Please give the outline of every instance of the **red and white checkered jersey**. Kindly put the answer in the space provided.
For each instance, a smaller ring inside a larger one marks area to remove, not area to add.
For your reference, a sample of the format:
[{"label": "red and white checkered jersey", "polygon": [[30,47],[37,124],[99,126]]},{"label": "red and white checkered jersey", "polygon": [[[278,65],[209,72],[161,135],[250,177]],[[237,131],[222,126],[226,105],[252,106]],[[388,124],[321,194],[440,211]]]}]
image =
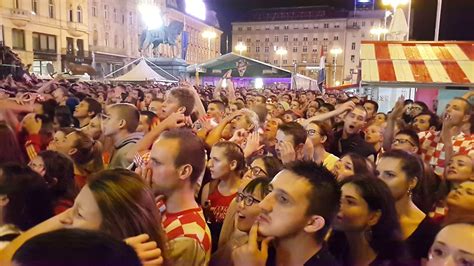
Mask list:
[{"label": "red and white checkered jersey", "polygon": [[[434,132],[432,131],[423,131],[418,134],[420,140],[420,144],[421,156],[424,161],[430,164],[433,168],[436,174],[442,176],[445,168],[446,160],[445,154],[444,145],[441,140],[441,135],[439,131]],[[461,133],[460,134],[452,138],[453,154],[464,154],[468,155],[474,159],[474,135],[468,135]]]}]

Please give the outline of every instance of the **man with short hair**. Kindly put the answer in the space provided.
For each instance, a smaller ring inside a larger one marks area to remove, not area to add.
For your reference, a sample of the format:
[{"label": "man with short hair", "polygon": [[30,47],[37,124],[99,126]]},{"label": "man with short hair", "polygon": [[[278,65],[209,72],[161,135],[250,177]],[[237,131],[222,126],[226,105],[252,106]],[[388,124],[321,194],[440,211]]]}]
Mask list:
[{"label": "man with short hair", "polygon": [[211,235],[201,208],[195,200],[195,187],[201,174],[205,169],[205,148],[203,143],[190,129],[172,129],[161,134],[157,141],[153,144],[150,161],[148,166],[152,173],[150,182],[154,195],[165,195],[165,200],[161,207],[163,219],[163,226],[167,235],[169,247],[169,256],[172,261],[171,265],[206,265],[210,258],[211,246]]},{"label": "man with short hair", "polygon": [[140,116],[138,109],[133,105],[124,103],[120,103],[109,106],[106,110],[106,113],[103,118],[104,136],[111,137],[114,142],[114,149],[110,160],[109,167],[110,169],[119,168],[128,168],[132,162],[127,155],[131,152],[138,141],[143,137],[143,133],[139,132],[136,132],[139,122]]},{"label": "man with short hair", "polygon": [[66,102],[69,96],[69,92],[68,91],[64,86],[60,85],[57,89],[54,90],[52,94],[55,101],[61,106],[66,106]]},{"label": "man with short hair", "polygon": [[[341,192],[334,175],[323,166],[311,161],[294,161],[288,165],[279,173],[275,176],[270,185],[270,192],[259,204],[261,212],[250,232],[248,243],[234,250],[232,254],[234,265],[238,266],[257,265],[315,265],[328,266],[337,265],[336,261],[324,245],[324,240],[339,209]],[[260,249],[257,242],[257,232],[264,237]],[[269,247],[268,242],[274,238],[274,245]]]},{"label": "man with short hair", "polygon": [[378,111],[379,106],[378,103],[372,100],[366,100],[363,105],[363,106],[367,112],[367,121],[371,120],[375,115]]},{"label": "man with short hair", "polygon": [[276,137],[276,143],[275,148],[278,158],[285,164],[293,161],[302,158],[303,154],[303,147],[306,141],[307,133],[303,126],[296,122],[291,122],[287,123],[284,123],[278,126]]},{"label": "man with short hair", "polygon": [[422,159],[427,162],[433,167],[436,174],[441,175],[443,174],[446,162],[449,161],[451,155],[456,154],[464,154],[474,158],[474,134],[466,135],[461,130],[464,125],[469,122],[472,110],[472,106],[466,99],[462,98],[456,97],[447,104],[445,110],[442,115],[442,127],[440,131],[426,131],[418,133],[420,140],[420,149]]},{"label": "man with short hair", "polygon": [[79,128],[81,129],[87,126],[94,117],[102,112],[102,106],[99,102],[92,98],[87,97],[78,104],[75,108],[73,115],[79,122]]},{"label": "man with short hair", "polygon": [[345,154],[351,152],[356,153],[364,157],[367,157],[375,153],[374,147],[366,142],[362,136],[361,131],[365,128],[367,119],[367,112],[365,108],[360,105],[356,105],[355,108],[350,111],[345,115],[344,120],[344,124],[343,129],[335,133],[335,141],[332,146],[330,152],[336,156],[341,157]]},{"label": "man with short hair", "polygon": [[414,117],[414,118],[412,122],[413,129],[418,133],[424,131],[435,131],[438,129],[439,119],[437,115],[431,112],[423,112]]},{"label": "man with short hair", "polygon": [[217,123],[220,123],[225,113],[225,106],[223,102],[219,100],[214,100],[210,102],[209,103],[207,109],[207,116],[212,119]]},{"label": "man with short hair", "polygon": [[162,105],[162,109],[159,117],[161,121],[165,119],[170,115],[175,112],[182,111],[185,116],[189,116],[193,111],[195,103],[195,99],[193,93],[189,90],[185,88],[174,88],[168,92]]}]

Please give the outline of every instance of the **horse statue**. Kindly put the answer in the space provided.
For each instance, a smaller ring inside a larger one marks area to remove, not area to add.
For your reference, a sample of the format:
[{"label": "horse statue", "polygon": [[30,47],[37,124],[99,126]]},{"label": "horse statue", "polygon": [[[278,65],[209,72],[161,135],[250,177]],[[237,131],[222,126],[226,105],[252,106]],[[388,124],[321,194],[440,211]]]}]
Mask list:
[{"label": "horse statue", "polygon": [[184,28],[184,23],[177,21],[171,21],[168,26],[163,26],[158,29],[150,30],[147,29],[142,32],[140,39],[140,45],[139,51],[141,52],[149,48],[150,45],[153,45],[152,49],[158,48],[162,44],[166,44],[171,46],[174,48],[176,45],[178,36],[183,32]]}]

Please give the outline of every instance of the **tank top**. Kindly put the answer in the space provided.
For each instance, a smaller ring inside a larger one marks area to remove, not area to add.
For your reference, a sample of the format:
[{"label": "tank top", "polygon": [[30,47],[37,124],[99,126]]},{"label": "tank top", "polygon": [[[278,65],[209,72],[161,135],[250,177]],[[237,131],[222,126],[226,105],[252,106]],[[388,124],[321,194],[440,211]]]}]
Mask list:
[{"label": "tank top", "polygon": [[208,197],[208,199],[210,202],[210,211],[212,214],[212,222],[221,223],[223,222],[227,212],[227,210],[230,204],[235,197],[236,193],[226,196],[222,195],[219,191],[217,187]]}]

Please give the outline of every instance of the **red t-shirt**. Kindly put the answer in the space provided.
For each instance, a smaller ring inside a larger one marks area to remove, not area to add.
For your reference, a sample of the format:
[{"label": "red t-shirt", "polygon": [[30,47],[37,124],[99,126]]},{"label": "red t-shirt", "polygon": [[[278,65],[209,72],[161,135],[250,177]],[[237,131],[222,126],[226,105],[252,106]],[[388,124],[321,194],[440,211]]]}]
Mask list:
[{"label": "red t-shirt", "polygon": [[225,217],[227,213],[228,208],[230,204],[235,197],[237,193],[227,196],[222,195],[219,191],[217,187],[216,188],[208,197],[209,202],[210,200],[210,212],[212,213],[213,221],[219,223],[223,223]]}]

